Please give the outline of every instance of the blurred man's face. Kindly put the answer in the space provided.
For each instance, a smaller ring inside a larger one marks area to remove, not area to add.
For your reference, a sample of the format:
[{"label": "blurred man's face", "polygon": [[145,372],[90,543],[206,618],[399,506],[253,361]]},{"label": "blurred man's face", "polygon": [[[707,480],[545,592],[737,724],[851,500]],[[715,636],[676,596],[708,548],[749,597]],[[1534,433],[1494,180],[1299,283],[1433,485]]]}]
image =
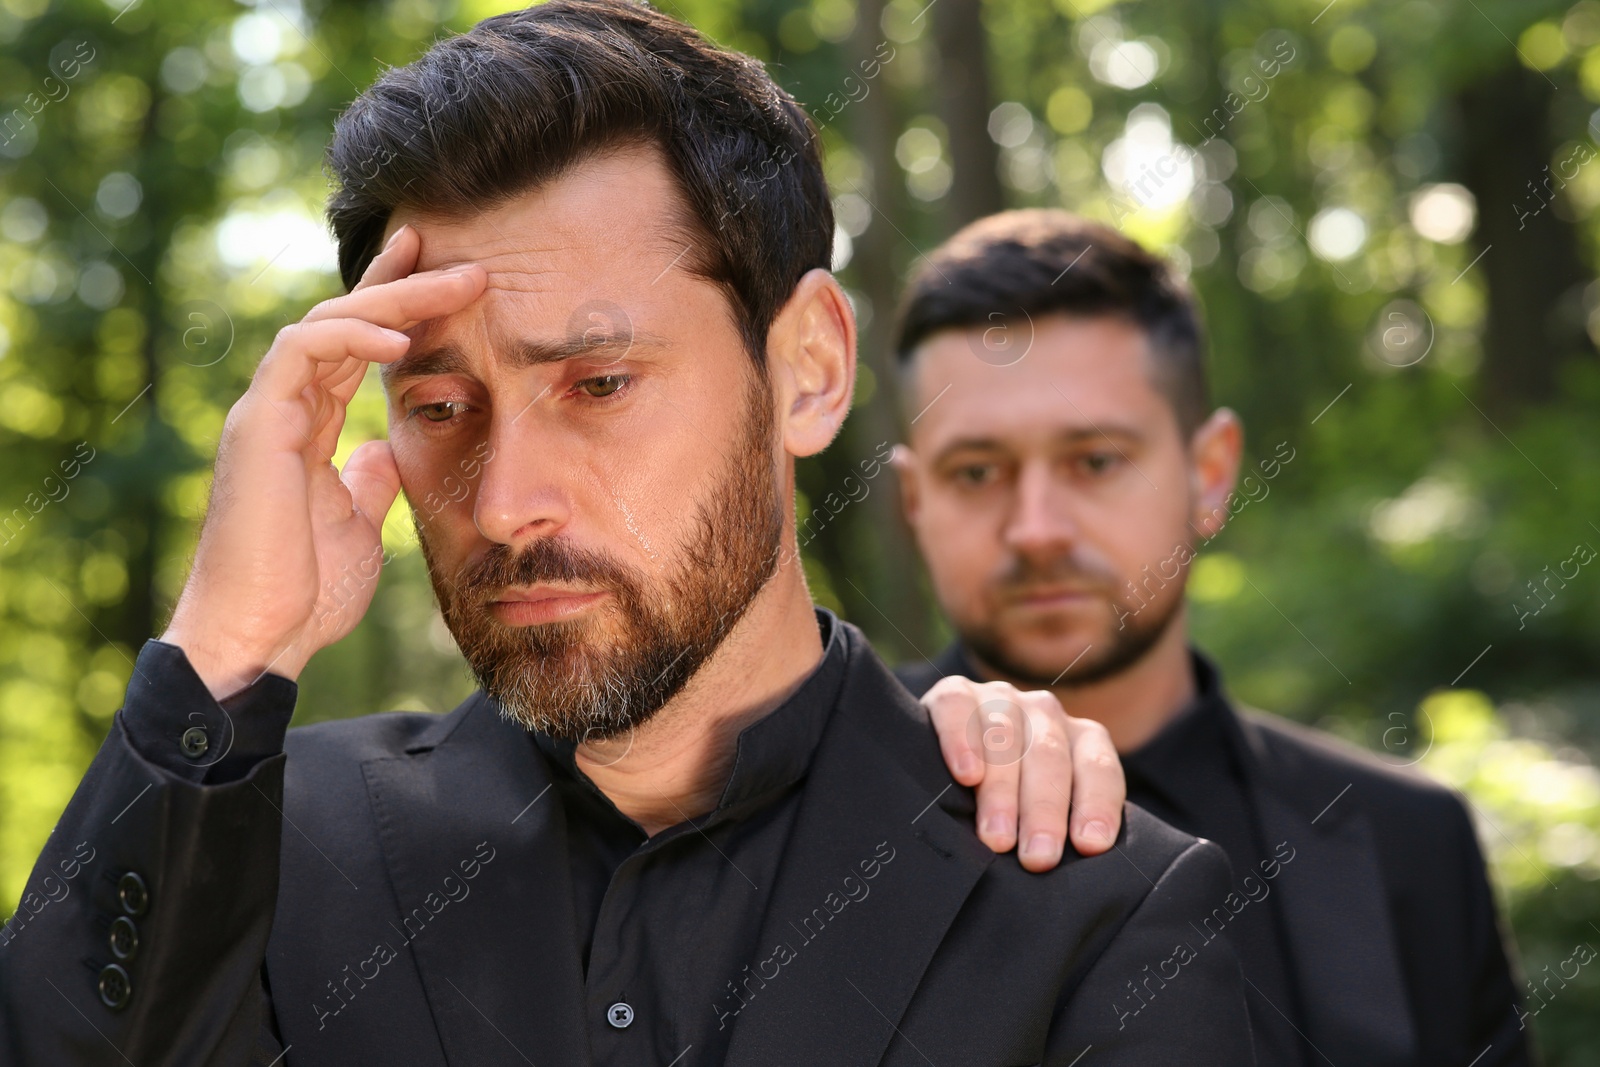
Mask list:
[{"label": "blurred man's face", "polygon": [[471,307],[414,329],[412,351],[385,373],[392,446],[445,620],[480,682],[511,717],[572,740],[604,740],[644,721],[676,693],[718,646],[775,570],[784,521],[772,396],[756,373],[722,291],[682,269],[692,252],[672,220],[686,211],[668,171],[654,150],[630,150],[594,158],[559,180],[479,215],[454,221],[398,214],[390,229],[409,222],[421,235],[420,271],[473,261],[488,269],[488,290]]},{"label": "blurred man's face", "polygon": [[[1034,685],[1080,685],[1115,674],[1141,658],[1180,612],[1195,509],[1194,467],[1169,400],[1156,387],[1145,334],[1134,324],[1115,317],[1080,318],[1054,315],[1034,320],[1032,344],[1017,362],[998,367],[981,329],[944,331],[928,339],[916,354],[907,408],[917,415],[901,465],[906,510],[942,605],[969,648],[992,669]],[[1025,320],[1006,329],[1027,332]]]}]

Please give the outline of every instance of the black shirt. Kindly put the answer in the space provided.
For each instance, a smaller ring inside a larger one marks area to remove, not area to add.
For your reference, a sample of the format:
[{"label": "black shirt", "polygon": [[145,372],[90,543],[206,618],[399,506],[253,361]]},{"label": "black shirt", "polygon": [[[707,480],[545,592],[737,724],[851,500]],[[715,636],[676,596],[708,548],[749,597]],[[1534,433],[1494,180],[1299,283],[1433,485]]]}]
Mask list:
[{"label": "black shirt", "polygon": [[1216,669],[1199,653],[1192,653],[1197,694],[1189,705],[1143,746],[1121,758],[1128,780],[1128,799],[1182,831],[1218,842],[1229,855],[1239,894],[1224,911],[1230,916],[1226,928],[1241,962],[1260,1065],[1303,1065],[1303,1020],[1289,956],[1288,940],[1270,883],[1261,877],[1274,861],[1274,843],[1264,840],[1252,803],[1242,760],[1229,729],[1231,712],[1222,693]]},{"label": "black shirt", "polygon": [[739,733],[734,766],[715,810],[678,824],[651,837],[613,804],[575,765],[573,745],[534,731],[531,736],[555,769],[555,790],[565,818],[574,907],[586,990],[592,1063],[598,1065],[647,1064],[680,1067],[723,1062],[735,1019],[760,982],[749,971],[761,956],[756,944],[772,887],[799,804],[801,786],[843,681],[847,651],[832,613],[817,611],[825,653],[817,668],[782,705]]},{"label": "black shirt", "polygon": [[[1197,695],[1159,733],[1134,752],[1121,755],[1129,789],[1127,799],[1179,829],[1220,844],[1230,857],[1237,894],[1216,903],[1222,910],[1214,921],[1196,930],[1202,941],[1209,931],[1224,927],[1241,961],[1259,1065],[1302,1067],[1307,1064],[1304,1019],[1277,895],[1262,874],[1279,843],[1264,840],[1245,776],[1241,737],[1215,667],[1198,652],[1191,652]],[[982,681],[983,675],[958,643],[925,668],[897,672],[919,696],[940,676],[954,674]]]}]

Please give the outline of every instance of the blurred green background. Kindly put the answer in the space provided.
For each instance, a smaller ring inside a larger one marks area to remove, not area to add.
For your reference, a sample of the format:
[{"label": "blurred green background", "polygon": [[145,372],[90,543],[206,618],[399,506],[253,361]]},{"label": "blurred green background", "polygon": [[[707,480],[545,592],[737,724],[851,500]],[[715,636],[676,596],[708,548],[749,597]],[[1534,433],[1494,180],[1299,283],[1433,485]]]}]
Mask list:
[{"label": "blurred green background", "polygon": [[[1600,194],[1600,3],[1520,0],[934,0],[660,0],[718,40],[758,56],[821,124],[840,226],[835,255],[864,324],[858,406],[840,443],[802,470],[801,513],[819,533],[804,548],[817,599],[861,625],[892,660],[934,653],[945,637],[896,514],[891,473],[847,495],[845,479],[897,432],[885,342],[896,283],[920,253],[966,220],[1006,206],[1063,205],[1118,224],[1190,269],[1212,326],[1214,394],[1245,418],[1251,458],[1294,456],[1204,551],[1191,576],[1198,641],[1220,660],[1238,697],[1421,765],[1469,793],[1529,975],[1600,941],[1600,689],[1595,668],[1600,626],[1600,286],[1595,285]],[[494,0],[0,0],[0,915],[14,908],[29,867],[113,717],[141,642],[160,630],[187,568],[221,422],[274,332],[338,286],[320,212],[328,189],[320,159],[334,115],[382,69],[510,4]],[[448,710],[471,686],[436,612],[402,506],[385,529],[395,559],[362,628],[305,671],[297,722],[396,707]],[[1600,970],[1588,967],[1529,1020],[1551,1064],[1600,1063]],[[384,431],[380,398],[370,389],[359,398],[343,450]]]}]

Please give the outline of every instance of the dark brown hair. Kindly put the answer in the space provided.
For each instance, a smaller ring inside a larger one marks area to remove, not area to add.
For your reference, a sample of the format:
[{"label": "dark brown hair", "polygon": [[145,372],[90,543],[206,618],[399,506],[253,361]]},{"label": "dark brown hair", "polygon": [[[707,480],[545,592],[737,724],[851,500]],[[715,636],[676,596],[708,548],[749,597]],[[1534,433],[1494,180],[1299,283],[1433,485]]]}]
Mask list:
[{"label": "dark brown hair", "polygon": [[834,222],[813,125],[798,104],[749,56],[721,49],[682,22],[631,0],[551,0],[540,5],[486,19],[466,34],[440,40],[415,62],[386,72],[338,118],[327,161],[336,186],[328,207],[344,284],[354,286],[376,253],[390,214],[401,206],[444,217],[471,215],[555,178],[598,152],[627,145],[654,145],[662,151],[693,217],[684,221],[692,250],[682,266],[724,288],[757,367],[765,371],[765,334],[804,272],[830,266]]},{"label": "dark brown hair", "polygon": [[899,312],[896,352],[904,367],[922,342],[940,330],[992,326],[994,322],[1057,313],[1078,316],[1123,316],[1140,327],[1147,335],[1156,366],[1156,383],[1170,402],[1186,439],[1210,413],[1204,361],[1204,334],[1193,295],[1168,262],[1113,229],[1060,210],[1034,209],[999,213],[970,224],[929,255],[911,278]]}]

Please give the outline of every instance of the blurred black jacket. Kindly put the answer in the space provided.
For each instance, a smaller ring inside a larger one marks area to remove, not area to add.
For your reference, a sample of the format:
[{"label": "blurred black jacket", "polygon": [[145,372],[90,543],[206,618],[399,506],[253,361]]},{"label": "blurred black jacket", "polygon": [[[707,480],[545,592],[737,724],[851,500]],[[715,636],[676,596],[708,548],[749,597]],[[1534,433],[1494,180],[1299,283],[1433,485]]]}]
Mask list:
[{"label": "blurred black jacket", "polygon": [[[1286,842],[1294,858],[1281,866],[1262,905],[1240,903],[1238,909],[1271,907],[1277,922],[1261,929],[1278,933],[1284,941],[1262,963],[1287,956],[1287,968],[1252,970],[1251,953],[1242,953],[1252,1017],[1276,1022],[1301,1036],[1298,1063],[1372,1067],[1522,1067],[1534,1061],[1482,856],[1462,797],[1413,770],[1276,716],[1236,710],[1227,698],[1214,664],[1194,651],[1197,700],[1165,728],[1185,736],[1157,738],[1126,758],[1130,803],[1141,803],[1186,832],[1214,838],[1227,847],[1236,876],[1261,880],[1261,861]],[[983,680],[959,642],[931,662],[903,666],[896,674],[919,696],[946,674]],[[1243,833],[1229,833],[1239,813],[1253,821],[1254,848]],[[1240,769],[1236,779],[1201,761],[1222,760]],[[1285,1059],[1258,1043],[1257,1058],[1264,1065]],[[1215,747],[1200,725],[1220,727]]]}]

